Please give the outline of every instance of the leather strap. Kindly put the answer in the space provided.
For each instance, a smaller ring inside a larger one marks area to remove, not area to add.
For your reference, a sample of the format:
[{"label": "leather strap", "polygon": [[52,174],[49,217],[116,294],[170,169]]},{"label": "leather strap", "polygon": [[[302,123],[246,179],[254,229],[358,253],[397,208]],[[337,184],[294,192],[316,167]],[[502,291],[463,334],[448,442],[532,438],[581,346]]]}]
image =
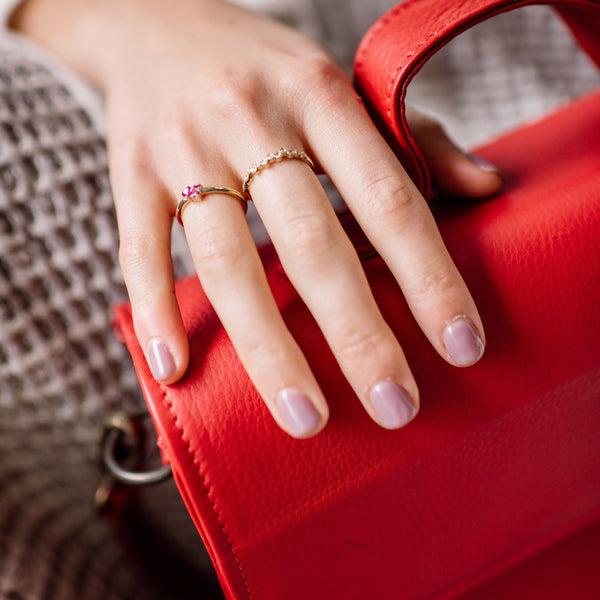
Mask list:
[{"label": "leather strap", "polygon": [[375,122],[399,157],[406,170],[426,198],[430,193],[430,180],[428,171],[420,151],[408,127],[405,112],[405,97],[408,84],[430,56],[459,34],[480,22],[498,14],[526,5],[545,4],[556,6],[564,19],[573,31],[583,49],[600,65],[600,0],[547,0],[543,2],[532,0],[407,0],[389,11],[371,28],[359,46],[355,61],[355,84]]}]

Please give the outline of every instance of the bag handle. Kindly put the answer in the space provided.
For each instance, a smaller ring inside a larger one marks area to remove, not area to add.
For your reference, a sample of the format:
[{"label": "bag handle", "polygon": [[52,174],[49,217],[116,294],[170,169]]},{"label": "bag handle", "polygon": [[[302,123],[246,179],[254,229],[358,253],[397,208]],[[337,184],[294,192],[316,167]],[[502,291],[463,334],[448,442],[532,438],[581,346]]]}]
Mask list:
[{"label": "bag handle", "polygon": [[430,193],[430,177],[422,155],[408,127],[405,112],[405,101],[407,86],[429,57],[456,36],[478,23],[496,15],[519,7],[536,4],[555,5],[585,51],[600,65],[600,0],[406,0],[382,16],[366,34],[357,51],[354,67],[355,85],[374,121],[399,157],[411,178],[427,198]]}]

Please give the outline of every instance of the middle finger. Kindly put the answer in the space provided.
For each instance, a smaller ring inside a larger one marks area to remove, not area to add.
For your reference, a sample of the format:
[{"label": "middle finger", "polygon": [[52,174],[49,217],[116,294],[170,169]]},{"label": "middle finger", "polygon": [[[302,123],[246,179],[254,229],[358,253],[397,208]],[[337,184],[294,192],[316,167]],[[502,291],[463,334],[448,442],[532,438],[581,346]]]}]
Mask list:
[{"label": "middle finger", "polygon": [[386,428],[397,428],[411,420],[417,412],[418,402],[417,387],[399,343],[378,309],[356,252],[341,225],[317,177],[302,160],[283,160],[260,172],[250,184],[252,197],[276,248],[284,269],[316,320],[331,348],[344,374],[372,418]]}]

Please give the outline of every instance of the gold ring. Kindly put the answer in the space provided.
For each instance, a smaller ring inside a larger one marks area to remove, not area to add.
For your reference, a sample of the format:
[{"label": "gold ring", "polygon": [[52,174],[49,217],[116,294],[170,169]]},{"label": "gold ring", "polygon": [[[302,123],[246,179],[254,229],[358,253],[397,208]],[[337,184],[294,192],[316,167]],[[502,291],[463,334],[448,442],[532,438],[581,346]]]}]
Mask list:
[{"label": "gold ring", "polygon": [[277,153],[270,154],[263,160],[258,163],[247,171],[245,178],[243,182],[242,191],[246,200],[252,200],[249,190],[249,187],[255,175],[259,174],[261,171],[275,163],[287,159],[299,159],[306,163],[315,172],[315,167],[313,162],[305,152],[296,150],[292,150],[290,151],[282,147]]},{"label": "gold ring", "polygon": [[246,213],[247,209],[247,202],[243,195],[237,190],[225,187],[212,186],[210,187],[205,187],[200,184],[191,186],[187,186],[181,193],[182,198],[179,202],[176,211],[176,218],[180,225],[183,226],[182,218],[183,212],[188,203],[203,200],[205,196],[212,194],[223,194],[231,196],[237,199],[242,205]]}]

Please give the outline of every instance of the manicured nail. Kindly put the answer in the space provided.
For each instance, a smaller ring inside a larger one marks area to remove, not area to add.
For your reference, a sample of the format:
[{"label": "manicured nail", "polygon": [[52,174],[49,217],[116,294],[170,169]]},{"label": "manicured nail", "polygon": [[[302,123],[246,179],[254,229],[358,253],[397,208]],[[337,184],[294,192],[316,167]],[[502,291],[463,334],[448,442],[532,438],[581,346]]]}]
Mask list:
[{"label": "manicured nail", "polygon": [[417,412],[417,408],[406,391],[394,382],[389,380],[377,383],[370,389],[370,399],[374,409],[377,414],[380,424],[385,428],[390,429],[396,429],[402,427],[411,421],[415,416]]},{"label": "manicured nail", "polygon": [[301,438],[306,436],[315,431],[321,424],[322,418],[306,395],[294,388],[285,388],[278,393],[277,400],[278,406],[281,413],[290,433],[295,437]]},{"label": "manicured nail", "polygon": [[466,153],[466,157],[475,165],[481,170],[487,173],[499,174],[500,172],[498,168],[490,162],[478,155],[469,153]]},{"label": "manicured nail", "polygon": [[152,374],[155,379],[160,382],[169,378],[173,375],[176,369],[175,361],[168,347],[163,341],[158,338],[152,338],[148,344],[146,356]]},{"label": "manicured nail", "polygon": [[463,318],[450,323],[446,328],[443,335],[443,341],[452,361],[458,366],[470,366],[480,359],[484,351],[484,343],[476,327],[467,319]]}]

